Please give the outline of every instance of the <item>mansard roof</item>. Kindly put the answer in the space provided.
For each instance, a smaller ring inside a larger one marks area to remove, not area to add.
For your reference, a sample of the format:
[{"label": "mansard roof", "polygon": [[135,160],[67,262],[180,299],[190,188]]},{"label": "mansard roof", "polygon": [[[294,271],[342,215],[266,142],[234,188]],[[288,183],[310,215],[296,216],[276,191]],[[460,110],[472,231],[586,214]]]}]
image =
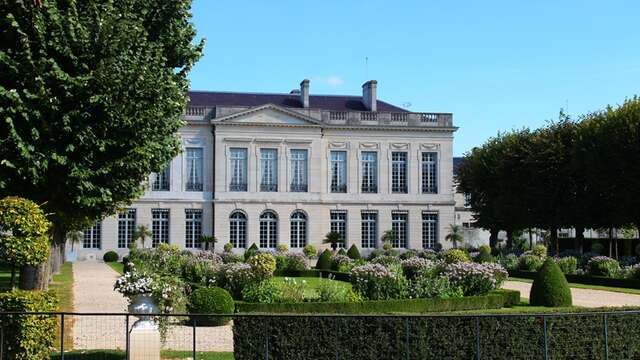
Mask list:
[{"label": "mansard roof", "polygon": [[[287,108],[303,108],[299,94],[269,93],[251,93],[229,92],[201,91],[190,91],[189,94],[190,99],[189,106],[204,106],[208,107],[221,106],[231,106],[254,107],[270,104]],[[310,108],[334,111],[367,111],[360,96],[334,95],[309,95]],[[377,100],[377,111],[382,112],[409,112],[406,110],[383,101]]]}]

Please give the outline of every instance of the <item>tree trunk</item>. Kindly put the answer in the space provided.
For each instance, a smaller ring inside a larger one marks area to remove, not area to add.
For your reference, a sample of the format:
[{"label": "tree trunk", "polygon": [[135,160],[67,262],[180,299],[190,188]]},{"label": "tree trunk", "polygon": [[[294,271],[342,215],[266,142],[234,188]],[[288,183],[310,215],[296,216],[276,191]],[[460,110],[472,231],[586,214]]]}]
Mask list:
[{"label": "tree trunk", "polygon": [[613,257],[613,243],[612,228],[609,228],[609,257]]},{"label": "tree trunk", "polygon": [[576,233],[574,239],[574,250],[578,251],[583,254],[584,244],[584,227],[580,225],[576,225],[575,227],[575,231]]},{"label": "tree trunk", "polygon": [[556,256],[559,252],[559,244],[557,236],[557,228],[554,227],[550,229],[550,244],[549,248],[553,248],[554,249]]},{"label": "tree trunk", "polygon": [[507,241],[506,244],[506,248],[510,250],[513,248],[513,230],[509,229],[510,230],[506,230]]},{"label": "tree trunk", "polygon": [[61,266],[65,260],[65,253],[66,231],[63,229],[58,227],[54,227],[53,234],[52,245],[52,249],[50,258],[51,270],[51,275],[59,273]]},{"label": "tree trunk", "polygon": [[533,245],[532,230],[531,228],[528,228],[529,240],[529,249],[533,249]]},{"label": "tree trunk", "polygon": [[493,249],[497,249],[498,238],[498,234],[499,230],[495,229],[490,229],[490,238],[489,236],[490,247]]},{"label": "tree trunk", "polygon": [[47,290],[49,282],[49,266],[46,262],[35,267],[31,266],[25,266],[21,268],[20,275],[20,284],[19,288],[23,290]]}]

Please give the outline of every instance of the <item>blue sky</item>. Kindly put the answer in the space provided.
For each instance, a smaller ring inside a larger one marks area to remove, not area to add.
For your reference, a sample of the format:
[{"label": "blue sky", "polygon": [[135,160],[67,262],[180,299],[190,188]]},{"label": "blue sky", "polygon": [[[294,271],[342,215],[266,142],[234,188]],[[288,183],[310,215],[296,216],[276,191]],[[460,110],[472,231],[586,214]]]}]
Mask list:
[{"label": "blue sky", "polygon": [[312,94],[361,94],[361,84],[368,79],[378,79],[378,98],[399,105],[411,103],[409,110],[429,112],[454,112],[454,124],[461,127],[455,135],[454,155],[460,155],[499,132],[522,127],[539,127],[550,119],[556,119],[561,107],[573,116],[619,103],[640,92],[640,1],[543,0],[533,1],[384,1],[377,0],[321,1],[250,1],[194,0],[194,20],[199,36],[207,39],[206,53],[191,73],[192,89],[259,92],[287,92],[296,87],[303,78],[311,79],[310,90]]}]

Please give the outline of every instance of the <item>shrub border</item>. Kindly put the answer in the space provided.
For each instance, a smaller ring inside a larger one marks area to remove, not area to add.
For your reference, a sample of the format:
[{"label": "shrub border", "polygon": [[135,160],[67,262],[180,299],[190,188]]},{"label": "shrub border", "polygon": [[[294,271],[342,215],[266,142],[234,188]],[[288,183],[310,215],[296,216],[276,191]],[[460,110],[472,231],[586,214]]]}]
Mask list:
[{"label": "shrub border", "polygon": [[488,295],[468,297],[443,299],[439,298],[423,299],[408,299],[369,301],[347,303],[321,303],[317,302],[299,303],[281,303],[269,304],[236,302],[236,313],[277,313],[314,314],[406,314],[414,313],[421,314],[427,313],[470,310],[497,309],[517,305],[520,301],[520,291],[502,289],[492,291]]},{"label": "shrub border", "polygon": [[[640,280],[611,278],[600,276],[565,274],[566,279],[569,283],[573,283],[589,285],[595,285],[602,286],[623,288],[640,289]],[[535,279],[537,272],[529,271],[509,270],[509,276],[518,278]]]}]

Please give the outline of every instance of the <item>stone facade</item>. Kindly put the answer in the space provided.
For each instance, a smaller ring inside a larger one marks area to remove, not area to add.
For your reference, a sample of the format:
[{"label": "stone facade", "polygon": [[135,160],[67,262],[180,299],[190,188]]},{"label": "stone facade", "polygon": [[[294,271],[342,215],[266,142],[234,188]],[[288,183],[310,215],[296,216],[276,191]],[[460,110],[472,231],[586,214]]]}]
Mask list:
[{"label": "stone facade", "polygon": [[[202,210],[197,230],[218,237],[217,249],[231,240],[239,252],[253,243],[285,244],[299,251],[306,242],[322,249],[324,235],[337,226],[343,226],[346,246],[354,244],[366,252],[382,245],[380,238],[385,231],[393,229],[392,218],[396,219],[396,231],[406,232],[406,244],[397,244],[404,248],[418,249],[438,243],[450,247],[444,240],[450,224],[454,223],[454,207],[452,143],[454,130],[451,114],[431,114],[400,111],[339,111],[313,107],[318,101],[308,93],[309,81],[301,83],[300,106],[283,106],[270,103],[248,106],[241,101],[237,104],[221,104],[189,105],[185,115],[186,125],[180,130],[184,151],[170,163],[168,186],[161,190],[149,190],[128,208],[135,209],[135,226],[143,224],[157,233],[164,232],[168,242],[186,249],[188,227],[185,215],[194,209]],[[122,254],[127,252],[122,242],[124,224],[116,215],[105,218],[101,224],[98,247],[91,248],[91,233],[85,234],[89,241],[75,246],[78,258],[99,257],[107,250],[115,250]],[[366,192],[363,183],[363,153],[376,158],[375,173],[377,192]],[[362,214],[376,214],[374,243],[363,241]],[[377,90],[369,88],[376,83],[367,82],[363,87],[364,102],[381,104],[375,98]],[[168,209],[168,220],[163,223],[164,228],[152,219],[152,209]],[[202,190],[189,191],[187,184],[193,179],[194,171],[201,171]],[[292,226],[292,215],[298,211],[304,215],[304,227]],[[190,158],[194,153],[202,157],[200,170],[195,170]],[[259,220],[266,210],[273,215],[268,224]],[[236,213],[242,224],[231,223],[230,217]],[[341,213],[335,221],[332,228],[332,211]],[[332,162],[332,156],[338,156],[341,162]],[[425,169],[427,159],[433,168]],[[268,152],[273,160],[265,160]]]}]

